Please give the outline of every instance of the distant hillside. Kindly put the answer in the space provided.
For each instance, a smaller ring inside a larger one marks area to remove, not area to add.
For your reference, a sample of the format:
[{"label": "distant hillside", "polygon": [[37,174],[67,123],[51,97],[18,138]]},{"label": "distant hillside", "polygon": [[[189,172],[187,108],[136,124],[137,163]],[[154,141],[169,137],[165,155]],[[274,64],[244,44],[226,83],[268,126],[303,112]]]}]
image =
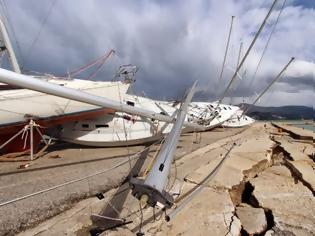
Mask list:
[{"label": "distant hillside", "polygon": [[[314,111],[312,107],[300,106],[290,106],[274,107],[270,107],[252,106],[248,112],[246,114],[258,120],[275,120],[279,119],[290,120],[311,119],[314,119]],[[245,107],[242,109],[246,109],[249,105],[250,104],[242,103],[244,104],[239,104],[240,107]]]}]

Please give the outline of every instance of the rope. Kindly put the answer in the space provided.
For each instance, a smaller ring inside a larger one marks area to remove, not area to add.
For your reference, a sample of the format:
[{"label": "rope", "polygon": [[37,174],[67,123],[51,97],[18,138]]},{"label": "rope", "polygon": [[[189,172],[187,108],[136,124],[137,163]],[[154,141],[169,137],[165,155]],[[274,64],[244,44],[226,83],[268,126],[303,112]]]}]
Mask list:
[{"label": "rope", "polygon": [[[133,170],[132,169],[132,166],[130,158],[130,152],[128,142],[128,137],[126,129],[124,116],[121,117],[121,118],[123,122],[123,126],[125,137],[128,158],[129,160],[129,171]],[[118,89],[120,104],[122,110],[122,99],[120,90],[120,86],[118,82]]]},{"label": "rope", "polygon": [[72,71],[65,75],[59,76],[62,77],[75,76],[90,68],[99,63],[101,63],[99,67],[98,66],[97,71],[90,75],[89,77],[94,77],[96,74],[101,68],[105,62],[109,57],[115,53],[116,52],[112,49],[107,53],[106,53],[100,57],[92,61],[87,64],[80,67],[79,68]]},{"label": "rope", "polygon": [[87,79],[88,80],[90,80],[95,77],[100,70],[101,70],[104,65],[106,61],[115,51],[113,50],[111,50],[105,57],[101,62],[100,64],[93,73],[91,73]]}]

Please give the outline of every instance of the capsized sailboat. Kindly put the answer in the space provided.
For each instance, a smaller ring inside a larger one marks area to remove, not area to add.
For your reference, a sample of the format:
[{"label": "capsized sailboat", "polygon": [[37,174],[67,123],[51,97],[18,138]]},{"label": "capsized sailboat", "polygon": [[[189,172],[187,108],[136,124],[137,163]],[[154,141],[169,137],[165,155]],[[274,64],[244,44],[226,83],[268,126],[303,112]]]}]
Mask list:
[{"label": "capsized sailboat", "polygon": [[235,114],[233,114],[231,118],[224,122],[222,124],[223,127],[232,128],[238,128],[250,125],[254,123],[255,121],[256,120],[248,116],[244,115],[242,110],[237,110]]},{"label": "capsized sailboat", "polygon": [[[55,96],[48,94],[26,89],[7,83],[2,83],[0,86],[0,139],[1,153],[18,152],[30,149],[30,143],[26,141],[30,138],[28,132],[23,132],[17,135],[32,119],[38,125],[45,128],[71,121],[76,121],[84,119],[97,117],[105,114],[112,113],[113,109],[105,109],[100,107]],[[38,79],[52,83],[61,87],[65,87],[84,91],[94,95],[101,96],[106,95],[106,98],[116,101],[119,101],[121,97],[125,95],[132,81],[127,80],[111,82],[105,81],[93,81],[56,77],[52,75],[44,75],[42,76],[28,76],[32,78]],[[4,23],[0,17],[0,50],[7,52],[9,60],[13,70],[18,74],[22,73],[20,68]],[[37,148],[41,138],[39,133],[35,131],[33,145]],[[43,132],[44,128],[40,128]]]},{"label": "capsized sailboat", "polygon": [[[60,131],[56,138],[69,142],[83,145],[104,147],[109,146],[113,146],[136,145],[154,141],[159,139],[169,132],[172,126],[172,124],[154,119],[151,119],[126,113],[117,112],[109,115],[101,115],[93,119],[88,119],[79,121],[63,123],[60,127]],[[123,103],[133,107],[142,108],[154,112],[167,115],[171,115],[175,113],[177,109],[154,100],[147,98],[126,94],[122,101]]]},{"label": "capsized sailboat", "polygon": [[[97,106],[110,109],[116,112],[122,112],[161,121],[169,123],[174,123],[174,118],[163,113],[158,113],[141,108],[137,107],[130,106],[117,101],[111,100],[107,98],[91,94],[78,90],[61,86],[28,76],[15,73],[4,69],[0,69],[0,82],[6,83],[40,92],[80,102],[86,103]],[[204,130],[204,127],[200,125],[188,122],[184,122],[184,126],[196,130]]]},{"label": "capsized sailboat", "polygon": [[[96,118],[64,123],[59,128],[56,138],[67,142],[90,146],[106,147],[111,146],[136,145],[154,141],[159,139],[171,131],[172,125],[164,122],[117,112],[115,114],[109,115],[101,115]],[[198,102],[191,102],[188,107],[188,111],[186,121],[198,124],[203,126],[205,130],[210,130],[220,125],[231,117],[239,108],[235,106],[221,104],[215,111],[216,103]],[[162,101],[158,101],[147,98],[126,94],[122,102],[130,106],[143,108],[157,113],[170,115],[174,114],[179,107],[178,106],[172,106],[173,103]],[[190,130],[185,129],[185,131],[194,131]]]}]

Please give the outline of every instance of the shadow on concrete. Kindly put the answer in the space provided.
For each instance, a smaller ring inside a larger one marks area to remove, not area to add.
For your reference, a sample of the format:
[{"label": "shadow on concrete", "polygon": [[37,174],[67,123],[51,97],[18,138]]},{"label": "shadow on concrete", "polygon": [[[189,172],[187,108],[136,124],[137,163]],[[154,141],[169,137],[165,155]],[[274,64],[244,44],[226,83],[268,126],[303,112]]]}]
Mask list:
[{"label": "shadow on concrete", "polygon": [[90,230],[91,235],[97,235],[102,232],[106,230],[121,226],[128,223],[125,219],[121,219],[120,215],[124,207],[124,203],[125,203],[130,192],[129,181],[130,177],[137,177],[150,151],[148,148],[147,150],[143,152],[134,165],[123,183],[118,189],[111,199],[109,200],[107,204],[99,214],[99,216],[95,215],[91,215],[91,219],[94,227]]},{"label": "shadow on concrete", "polygon": [[79,161],[70,162],[66,163],[62,163],[58,164],[45,166],[34,168],[19,170],[0,173],[0,177],[3,176],[13,175],[17,174],[21,174],[27,172],[39,171],[49,169],[57,168],[61,167],[72,166],[76,165],[89,163],[113,159],[126,157],[126,155],[118,155],[114,156],[108,157],[97,158]]}]

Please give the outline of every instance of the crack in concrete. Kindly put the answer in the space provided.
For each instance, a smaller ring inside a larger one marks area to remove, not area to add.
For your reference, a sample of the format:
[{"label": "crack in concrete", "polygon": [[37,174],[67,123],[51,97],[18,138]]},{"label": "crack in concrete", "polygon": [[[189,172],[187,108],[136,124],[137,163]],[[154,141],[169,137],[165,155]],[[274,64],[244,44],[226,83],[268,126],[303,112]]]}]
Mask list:
[{"label": "crack in concrete", "polygon": [[303,177],[303,174],[290,162],[294,160],[290,154],[280,145],[280,142],[274,141],[278,144],[276,148],[276,153],[275,151],[274,155],[277,155],[278,159],[280,156],[280,164],[284,166],[290,171],[291,175],[295,182],[296,183],[299,181],[307,188],[312,192],[313,196],[315,196],[315,191],[310,183],[306,181]]},{"label": "crack in concrete", "polygon": [[[265,235],[266,232],[274,227],[275,225],[273,214],[271,209],[268,209],[261,206],[259,202],[253,194],[254,187],[249,181],[254,178],[258,177],[260,173],[261,173],[272,166],[277,162],[277,158],[274,162],[277,153],[277,149],[278,145],[274,145],[271,150],[268,150],[268,153],[271,155],[270,160],[263,160],[252,166],[250,169],[243,171],[243,180],[239,184],[232,187],[229,192],[232,201],[236,208],[242,203],[246,203],[254,208],[263,208],[267,222],[267,228],[263,232],[254,234],[258,236],[261,235]],[[243,236],[248,236],[249,234],[244,228],[242,224],[242,228],[240,234]],[[235,217],[238,217],[236,213],[235,211]]]},{"label": "crack in concrete", "polygon": [[231,215],[229,226],[227,223],[225,218],[225,214],[223,217],[224,217],[224,221],[225,225],[226,226],[228,230],[226,234],[224,235],[226,236],[230,234],[232,229],[232,226],[234,221],[234,217],[238,218],[237,217],[236,214],[236,210],[234,206],[234,210],[232,216]]},{"label": "crack in concrete", "polygon": [[[287,230],[283,231],[276,227],[272,210],[261,206],[259,202],[253,194],[254,190],[254,186],[250,183],[250,179],[258,177],[259,174],[271,166],[279,164],[286,167],[290,172],[292,177],[295,181],[299,181],[312,192],[315,197],[314,190],[308,182],[303,179],[303,174],[295,168],[291,162],[293,159],[289,153],[276,141],[277,145],[272,148],[271,164],[267,167],[262,169],[253,176],[253,170],[255,173],[255,168],[259,167],[259,163],[258,163],[250,169],[244,172],[244,178],[242,182],[238,185],[233,186],[229,192],[233,203],[237,206],[241,203],[246,203],[250,205],[255,208],[261,208],[264,210],[267,221],[267,228],[264,232],[254,235],[264,235],[267,231],[271,230],[278,235],[290,235],[294,236],[295,234]],[[245,236],[249,235],[243,227],[242,225],[241,235]],[[293,227],[292,224],[288,226]],[[262,161],[260,164],[264,164]]]}]

